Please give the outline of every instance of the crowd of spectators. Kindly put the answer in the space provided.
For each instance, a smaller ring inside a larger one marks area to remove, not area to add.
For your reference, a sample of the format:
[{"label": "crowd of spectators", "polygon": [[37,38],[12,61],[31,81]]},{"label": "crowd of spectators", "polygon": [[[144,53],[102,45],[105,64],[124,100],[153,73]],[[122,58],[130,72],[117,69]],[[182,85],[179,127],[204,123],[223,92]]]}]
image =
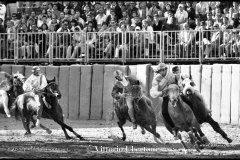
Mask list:
[{"label": "crowd of spectators", "polygon": [[[240,6],[238,2],[208,1],[141,1],[138,2],[134,1],[90,1],[65,1],[49,2],[41,2],[37,11],[33,9],[28,12],[16,13],[12,13],[10,17],[6,18],[3,13],[1,6],[5,4],[0,4],[0,33],[7,33],[7,47],[12,49],[17,40],[14,37],[14,33],[18,33],[17,46],[18,53],[19,58],[40,57],[48,57],[51,51],[59,50],[58,58],[76,58],[85,56],[86,47],[93,51],[97,46],[101,46],[99,51],[107,58],[112,57],[118,58],[121,51],[125,49],[127,56],[131,56],[128,50],[131,39],[132,48],[140,50],[138,43],[141,39],[137,31],[145,31],[149,32],[158,31],[180,31],[179,36],[174,36],[169,34],[169,44],[175,45],[177,52],[183,50],[183,57],[188,57],[191,53],[191,44],[200,45],[199,41],[202,40],[204,45],[204,54],[207,59],[214,49],[220,55],[225,54],[239,56],[240,52],[240,42],[238,41],[240,37],[238,30],[240,27],[239,17],[240,13]],[[122,35],[114,36],[106,34],[113,31],[120,33],[126,31],[134,31],[134,35],[127,34],[124,38],[126,42],[122,42]],[[155,40],[159,42],[159,38],[154,38],[155,35],[151,34],[145,39],[148,44]],[[191,31],[206,30],[203,35],[203,39],[200,38],[199,32],[185,32],[191,30]],[[144,46],[144,52],[148,57],[148,47]],[[5,41],[1,40],[1,45],[4,46]],[[173,42],[174,37],[178,39]]]}]

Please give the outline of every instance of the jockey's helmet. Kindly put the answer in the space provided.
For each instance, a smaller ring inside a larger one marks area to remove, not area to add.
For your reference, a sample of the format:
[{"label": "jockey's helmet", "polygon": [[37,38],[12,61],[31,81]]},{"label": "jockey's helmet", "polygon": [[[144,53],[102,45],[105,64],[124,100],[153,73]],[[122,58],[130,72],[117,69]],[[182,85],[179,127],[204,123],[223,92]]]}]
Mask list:
[{"label": "jockey's helmet", "polygon": [[40,67],[38,66],[33,66],[32,68],[32,72],[36,71],[40,71]]}]

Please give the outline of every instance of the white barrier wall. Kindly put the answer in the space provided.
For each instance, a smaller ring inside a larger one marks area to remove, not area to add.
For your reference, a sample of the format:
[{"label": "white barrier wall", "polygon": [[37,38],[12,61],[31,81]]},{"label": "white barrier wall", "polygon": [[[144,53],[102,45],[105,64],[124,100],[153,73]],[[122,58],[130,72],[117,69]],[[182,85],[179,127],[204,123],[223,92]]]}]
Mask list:
[{"label": "white barrier wall", "polygon": [[[154,99],[148,94],[152,86],[152,80],[155,74],[154,71],[157,66],[149,64],[141,65],[122,66],[120,65],[95,65],[87,65],[55,66],[41,66],[41,71],[46,75],[49,80],[55,77],[59,84],[59,88],[62,94],[60,101],[65,117],[71,119],[89,120],[94,119],[96,120],[105,119],[111,120],[115,118],[113,114],[113,99],[111,95],[112,88],[115,82],[113,75],[114,70],[119,69],[123,71],[126,75],[130,75],[139,79],[141,82],[146,95],[152,99],[156,114],[158,115],[159,120],[161,120],[161,107],[162,99],[156,98]],[[199,90],[202,94],[207,104],[206,106],[212,110],[212,117],[217,121],[221,123],[238,125],[240,121],[240,67],[238,64],[216,64],[212,65],[180,65],[180,72],[191,75]],[[33,72],[31,72],[32,66],[13,65],[1,65],[1,71],[5,71],[11,74],[19,71],[27,77]],[[171,70],[174,65],[169,65],[169,69]]]}]

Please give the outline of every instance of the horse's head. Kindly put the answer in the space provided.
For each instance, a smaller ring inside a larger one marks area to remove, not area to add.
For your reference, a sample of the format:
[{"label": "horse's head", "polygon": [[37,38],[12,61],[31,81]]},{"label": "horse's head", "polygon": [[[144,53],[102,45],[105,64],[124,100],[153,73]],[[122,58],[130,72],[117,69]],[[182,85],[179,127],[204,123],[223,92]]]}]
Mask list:
[{"label": "horse's head", "polygon": [[61,93],[57,84],[56,83],[55,76],[53,80],[47,80],[48,85],[46,87],[46,92],[51,95],[59,99],[61,98]]},{"label": "horse's head", "polygon": [[12,73],[13,83],[14,86],[18,87],[19,85],[21,88],[26,79],[25,76],[23,76],[19,71],[16,73]]},{"label": "horse's head", "polygon": [[180,91],[179,86],[175,84],[172,84],[168,86],[167,92],[169,97],[169,102],[173,105],[171,106],[176,107],[176,103],[177,104],[180,93]]},{"label": "horse's head", "polygon": [[184,78],[182,82],[183,86],[183,94],[187,96],[192,94],[193,93],[195,89],[194,90],[195,83],[189,78],[185,78],[185,80]]}]

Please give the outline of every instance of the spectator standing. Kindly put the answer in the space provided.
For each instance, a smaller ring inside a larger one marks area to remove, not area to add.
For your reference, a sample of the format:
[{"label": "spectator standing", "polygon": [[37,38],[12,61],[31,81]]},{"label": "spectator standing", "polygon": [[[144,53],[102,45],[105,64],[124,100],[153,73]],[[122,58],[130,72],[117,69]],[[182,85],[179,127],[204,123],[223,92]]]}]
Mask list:
[{"label": "spectator standing", "polygon": [[220,29],[224,30],[229,29],[233,29],[233,26],[229,24],[228,17],[223,17],[223,23],[220,27]]},{"label": "spectator standing", "polygon": [[111,3],[110,2],[106,2],[106,4],[104,10],[105,15],[108,16],[111,14]]},{"label": "spectator standing", "polygon": [[159,16],[160,15],[156,14],[154,16],[153,26],[152,24],[153,31],[161,31],[163,25],[164,24],[160,21]]},{"label": "spectator standing", "polygon": [[58,6],[55,2],[53,5],[52,15],[53,14],[55,14],[57,17],[58,20],[60,16],[60,11],[58,10]]},{"label": "spectator standing", "polygon": [[215,54],[213,55],[217,56],[217,52],[219,57],[220,57],[220,53],[219,51],[220,47],[218,47],[222,44],[223,36],[222,32],[221,32],[218,24],[214,24],[213,28],[214,27],[213,35],[212,33],[210,44],[209,42],[206,46],[205,54],[205,58],[209,58],[210,55],[212,51],[215,51]]},{"label": "spectator standing", "polygon": [[[81,31],[79,27],[75,27],[74,32],[72,38],[72,45],[69,46],[67,50],[67,54],[66,58],[69,59],[69,58],[84,57],[85,55],[85,48],[86,50],[85,44],[86,46],[85,42],[86,34],[85,32]],[[80,50],[80,57],[79,54],[79,48]],[[73,51],[72,53],[72,49],[74,47]]]},{"label": "spectator standing", "polygon": [[179,4],[178,7],[177,11],[176,11],[175,15],[177,22],[180,27],[180,30],[184,29],[183,28],[183,23],[186,23],[188,20],[188,15],[187,11],[184,10],[184,8],[183,4]]},{"label": "spectator standing", "polygon": [[101,9],[103,8],[99,9],[97,16],[95,18],[98,26],[102,26],[102,23],[106,21],[107,17],[104,13],[103,9]]},{"label": "spectator standing", "polygon": [[16,13],[13,13],[12,16],[12,20],[11,20],[13,23],[16,30],[19,23],[19,20],[17,18]]},{"label": "spectator standing", "polygon": [[196,4],[196,8],[195,11],[196,17],[197,15],[200,19],[200,21],[205,21],[207,17],[207,13],[209,12],[209,6],[208,2],[202,1],[198,1],[200,2]]},{"label": "spectator standing", "polygon": [[190,29],[188,23],[184,23],[183,25],[183,29],[184,30],[180,31],[179,36],[179,44],[177,44],[175,45],[176,51],[175,55],[176,54],[181,58],[188,58],[190,57],[191,49],[194,38],[194,33],[192,29]]}]

